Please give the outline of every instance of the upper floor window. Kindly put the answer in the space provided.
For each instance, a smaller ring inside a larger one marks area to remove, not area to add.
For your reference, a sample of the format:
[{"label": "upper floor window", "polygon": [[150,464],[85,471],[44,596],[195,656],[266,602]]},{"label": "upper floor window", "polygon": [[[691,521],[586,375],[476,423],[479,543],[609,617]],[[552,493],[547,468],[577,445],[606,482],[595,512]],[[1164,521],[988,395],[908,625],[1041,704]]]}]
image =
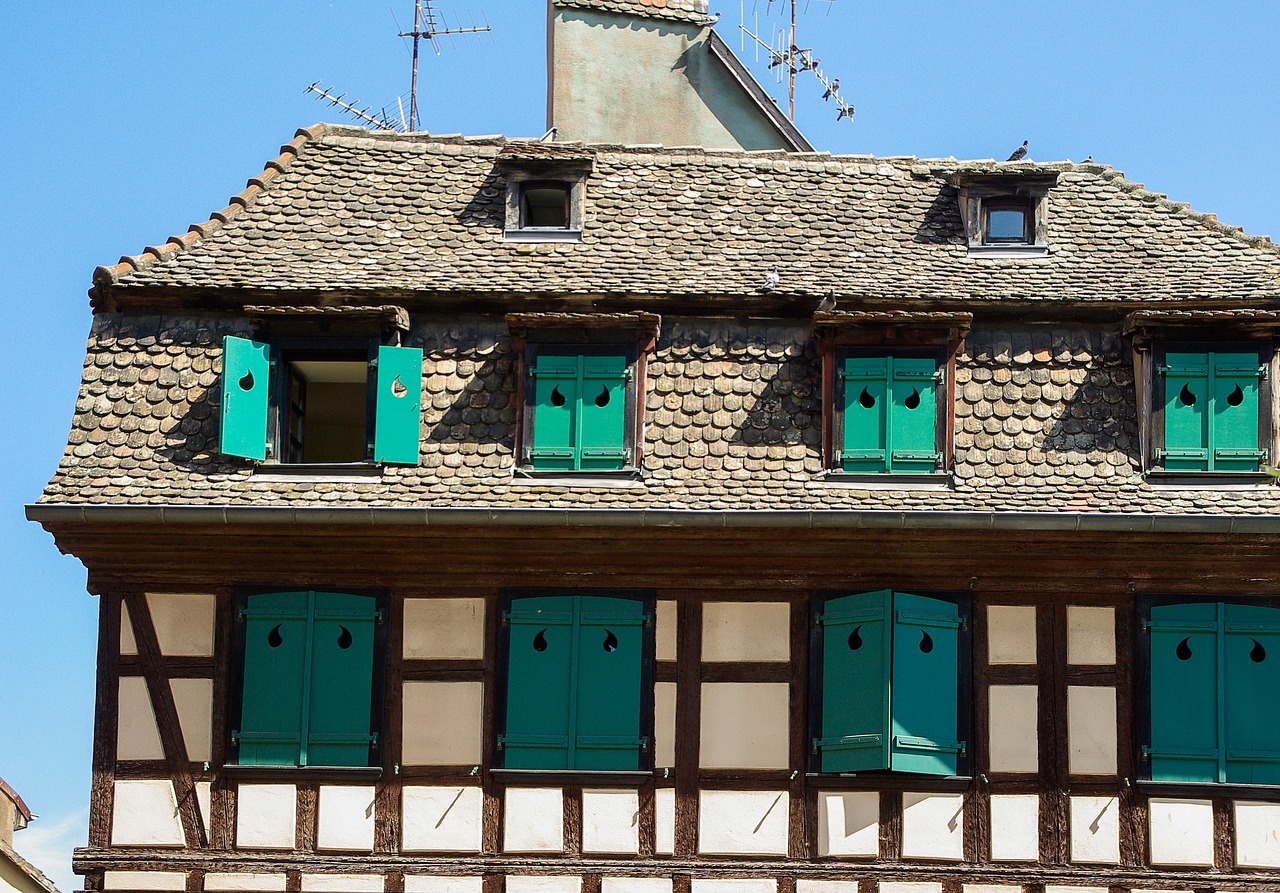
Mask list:
[{"label": "upper floor window", "polygon": [[1035,242],[1033,205],[1027,198],[1009,197],[992,197],[984,200],[982,206],[983,221],[982,242],[987,245],[1029,245]]},{"label": "upper floor window", "polygon": [[1048,195],[1056,180],[1056,173],[1000,172],[975,170],[958,173],[951,180],[957,191],[969,254],[973,256],[1006,257],[1042,257],[1048,254]]},{"label": "upper floor window", "polygon": [[1156,461],[1163,470],[1173,472],[1259,472],[1269,453],[1265,447],[1270,420],[1262,408],[1270,403],[1269,393],[1264,400],[1265,363],[1257,347],[1225,343],[1206,346],[1211,349],[1184,349],[1171,345],[1159,350],[1157,395]]},{"label": "upper floor window", "polygon": [[512,143],[504,147],[496,162],[506,182],[504,234],[505,240],[526,242],[577,241],[581,239],[585,214],[586,183],[594,161],[594,153],[581,147],[544,143]]},{"label": "upper floor window", "polygon": [[635,394],[628,386],[632,379],[630,358],[624,353],[600,353],[564,352],[551,347],[540,348],[528,371],[531,380],[527,459],[534,470],[589,471],[617,471],[630,465],[629,428],[628,421],[634,411]]},{"label": "upper floor window", "polygon": [[571,202],[572,184],[561,181],[528,181],[520,184],[519,195],[520,211],[519,222],[521,230],[540,229],[553,229],[566,230],[571,228]]},{"label": "upper floor window", "polygon": [[928,474],[939,470],[943,458],[939,449],[938,393],[941,376],[937,356],[902,353],[851,354],[839,360],[839,388],[835,459],[837,470],[850,473]]}]

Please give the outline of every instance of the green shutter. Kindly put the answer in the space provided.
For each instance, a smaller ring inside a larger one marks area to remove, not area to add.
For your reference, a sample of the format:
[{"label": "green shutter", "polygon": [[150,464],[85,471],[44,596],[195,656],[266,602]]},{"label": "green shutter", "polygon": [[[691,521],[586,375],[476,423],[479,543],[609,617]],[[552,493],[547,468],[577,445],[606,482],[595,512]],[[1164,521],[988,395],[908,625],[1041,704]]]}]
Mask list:
[{"label": "green shutter", "polygon": [[885,590],[835,598],[825,603],[818,621],[822,629],[822,696],[820,737],[813,743],[820,756],[820,772],[852,772],[889,768],[889,679],[891,652],[891,628],[892,592]]},{"label": "green shutter", "polygon": [[578,623],[573,768],[581,770],[637,770],[642,768],[642,751],[647,750],[648,742],[641,734],[642,679],[644,632],[647,616],[641,601],[631,599],[583,596],[578,598]]},{"label": "green shutter", "polygon": [[957,721],[960,617],[956,605],[952,602],[895,592],[893,606],[893,639],[891,721],[891,768],[898,771],[947,776],[956,774],[958,757],[966,745],[958,740]]},{"label": "green shutter", "polygon": [[301,764],[317,766],[366,766],[370,764],[372,686],[374,635],[377,617],[376,600],[372,597],[316,591],[313,595],[310,692],[306,744]]},{"label": "green shutter", "polygon": [[589,355],[582,357],[582,377],[579,392],[581,403],[580,416],[579,467],[584,470],[618,470],[627,466],[628,455],[625,445],[626,419],[626,385],[628,374],[628,362],[626,356],[599,356]]},{"label": "green shutter", "polygon": [[1153,606],[1148,626],[1150,643],[1151,740],[1149,750],[1152,780],[1164,781],[1205,782],[1221,781],[1221,737],[1218,671],[1219,655],[1220,606],[1212,603]]},{"label": "green shutter", "polygon": [[246,622],[242,703],[239,726],[234,736],[239,744],[239,764],[298,766],[305,720],[304,712],[308,635],[309,594],[305,592],[284,592],[250,596],[244,616]]},{"label": "green shutter", "polygon": [[577,430],[578,426],[580,357],[539,354],[535,366],[530,370],[532,377],[534,422],[532,441],[528,457],[535,468],[541,470],[572,470],[578,467]]},{"label": "green shutter", "polygon": [[1208,425],[1210,396],[1209,379],[1209,355],[1202,353],[1168,353],[1161,371],[1165,376],[1165,445],[1162,457],[1166,470],[1208,471],[1210,467],[1208,444],[1209,429]]},{"label": "green shutter", "polygon": [[1261,370],[1258,353],[1211,353],[1213,391],[1212,414],[1210,425],[1210,445],[1213,471],[1256,472],[1265,454],[1259,448],[1259,398]]},{"label": "green shutter", "polygon": [[888,402],[887,398],[890,361],[889,357],[851,357],[846,359],[843,373],[844,405],[843,425],[844,429],[843,444],[838,460],[843,471],[852,473],[861,472],[878,473],[888,471]]},{"label": "green shutter", "polygon": [[1226,750],[1226,782],[1248,784],[1280,784],[1280,710],[1276,710],[1275,699],[1280,690],[1280,609],[1251,605],[1228,604],[1224,606],[1225,616],[1223,643],[1225,678],[1222,688],[1225,714]]},{"label": "green shutter", "polygon": [[225,336],[223,343],[222,395],[219,450],[223,454],[259,460],[266,459],[269,381],[270,377],[269,345],[233,336]]},{"label": "green shutter", "polygon": [[900,358],[890,358],[892,398],[889,404],[889,456],[888,471],[897,473],[931,473],[937,469],[936,431],[936,362],[931,358]]},{"label": "green shutter", "polygon": [[509,628],[505,730],[500,740],[506,768],[533,769],[572,769],[572,721],[571,708],[575,676],[575,598],[570,596],[515,598],[506,618]]},{"label": "green shutter", "polygon": [[421,403],[423,351],[417,348],[379,346],[377,356],[374,461],[406,465],[418,465],[420,460]]}]

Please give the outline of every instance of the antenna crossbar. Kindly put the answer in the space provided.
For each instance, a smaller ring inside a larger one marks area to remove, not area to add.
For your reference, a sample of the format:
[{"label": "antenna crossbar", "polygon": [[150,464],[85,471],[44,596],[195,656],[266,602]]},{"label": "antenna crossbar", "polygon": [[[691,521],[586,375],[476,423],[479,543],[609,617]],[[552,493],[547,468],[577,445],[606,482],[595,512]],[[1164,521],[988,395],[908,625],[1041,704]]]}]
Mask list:
[{"label": "antenna crossbar", "polygon": [[361,121],[379,129],[390,130],[394,131],[399,129],[384,111],[376,112],[368,107],[361,108],[358,104],[359,100],[348,103],[345,99],[346,94],[334,95],[333,88],[326,89],[319,86],[319,82],[314,82],[306,88],[306,92],[313,93]]},{"label": "antenna crossbar", "polygon": [[[811,73],[824,89],[823,101],[835,100],[838,121],[845,120],[853,121],[855,107],[840,96],[840,79],[827,76],[821,65],[821,60],[814,56],[814,48],[802,48],[797,44],[796,31],[796,12],[797,0],[784,0],[790,14],[789,30],[785,36],[780,35],[777,44],[764,40],[756,30],[749,29],[744,22],[739,24],[739,30],[757,44],[757,58],[762,47],[768,55],[768,66],[770,70],[779,69],[779,83],[784,73],[788,83],[789,117],[794,122],[795,112],[795,85],[796,77],[806,72]],[[770,11],[775,0],[768,0],[766,12]]]}]

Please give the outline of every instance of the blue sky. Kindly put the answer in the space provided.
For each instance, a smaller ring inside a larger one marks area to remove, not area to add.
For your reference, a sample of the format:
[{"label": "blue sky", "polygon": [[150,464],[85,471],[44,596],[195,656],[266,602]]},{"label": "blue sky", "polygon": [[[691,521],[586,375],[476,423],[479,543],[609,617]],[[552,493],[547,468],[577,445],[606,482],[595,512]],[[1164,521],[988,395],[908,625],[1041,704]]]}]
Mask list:
[{"label": "blue sky", "polygon": [[[161,242],[225,205],[301,125],[344,119],[302,91],[316,79],[371,103],[391,103],[408,89],[409,57],[393,33],[412,19],[412,0],[235,0],[181,4],[156,0],[74,0],[63,4],[9,0],[0,11],[0,80],[5,104],[0,126],[0,242],[5,274],[0,284],[0,418],[0,534],[5,574],[0,586],[0,772],[42,817],[14,843],[68,891],[79,888],[69,869],[69,848],[84,841],[90,764],[96,600],[84,593],[84,569],[21,515],[56,467],[66,437],[90,318],[86,294],[94,267]],[[800,81],[797,123],[818,148],[834,152],[1001,159],[1026,138],[1035,160],[1094,157],[1150,187],[1255,233],[1280,236],[1280,178],[1277,174],[1280,3],[1219,4],[1166,0],[1041,2],[801,0],[801,44],[812,47],[858,109],[854,122],[837,124],[815,81]],[[437,0],[449,19],[484,15],[494,27],[493,40],[465,41],[423,61],[424,126],[435,133],[540,135],[545,127],[544,0]],[[713,2],[722,36],[737,50],[740,2]],[[782,21],[763,1],[745,0],[746,17],[767,32]],[[749,49],[745,59],[774,88]]]}]

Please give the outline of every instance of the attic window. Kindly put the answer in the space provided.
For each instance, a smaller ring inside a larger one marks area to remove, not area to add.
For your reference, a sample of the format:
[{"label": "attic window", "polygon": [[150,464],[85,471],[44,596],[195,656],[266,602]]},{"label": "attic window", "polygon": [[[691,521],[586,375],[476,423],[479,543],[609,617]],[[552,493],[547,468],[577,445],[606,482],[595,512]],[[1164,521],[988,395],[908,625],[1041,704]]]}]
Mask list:
[{"label": "attic window", "polygon": [[582,160],[555,161],[519,157],[504,160],[499,167],[506,177],[504,236],[505,241],[532,242],[580,241],[583,227],[586,182],[591,166]]},{"label": "attic window", "polygon": [[975,257],[1040,258],[1049,254],[1048,195],[1056,181],[1056,174],[1025,173],[996,175],[976,172],[959,174],[950,181],[957,189],[969,255]]},{"label": "attic window", "polygon": [[572,185],[562,181],[531,181],[521,184],[520,195],[520,229],[554,229],[565,230],[570,228]]},{"label": "attic window", "polygon": [[1024,198],[1012,197],[986,199],[983,203],[983,245],[1025,245],[1034,244],[1034,218],[1030,201]]}]

